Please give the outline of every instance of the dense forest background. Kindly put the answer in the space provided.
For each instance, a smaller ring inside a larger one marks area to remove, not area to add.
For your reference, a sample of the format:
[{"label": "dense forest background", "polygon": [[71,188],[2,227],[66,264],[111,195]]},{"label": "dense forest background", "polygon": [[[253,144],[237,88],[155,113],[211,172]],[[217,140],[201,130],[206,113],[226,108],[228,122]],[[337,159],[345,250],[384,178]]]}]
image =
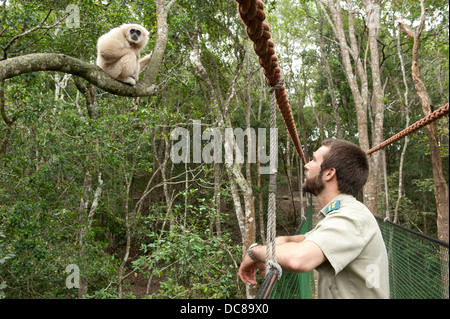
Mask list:
[{"label": "dense forest background", "polygon": [[[253,241],[264,242],[267,204],[268,175],[260,174],[257,163],[228,166],[222,163],[195,162],[173,163],[170,150],[178,140],[170,137],[175,128],[185,128],[191,135],[198,120],[202,134],[210,128],[269,128],[270,98],[263,74],[233,0],[166,0],[168,35],[163,59],[156,78],[158,90],[149,96],[127,97],[110,93],[69,72],[24,72],[1,81],[0,160],[0,295],[10,298],[243,298],[249,293],[236,277],[243,247]],[[310,156],[324,138],[339,137],[360,144],[358,104],[353,85],[359,85],[362,96],[367,87],[366,119],[370,146],[375,146],[380,137],[386,139],[423,117],[422,101],[415,86],[411,69],[414,43],[398,26],[399,19],[411,29],[418,28],[422,17],[425,22],[418,53],[419,71],[435,109],[448,102],[449,83],[448,0],[425,1],[423,11],[420,1],[401,0],[375,1],[339,1],[344,37],[350,42],[351,68],[347,70],[334,12],[337,1],[270,0],[265,2],[265,10],[305,155]],[[138,23],[150,30],[151,38],[144,53],[149,54],[155,44],[163,1],[30,1],[2,0],[0,16],[0,62],[35,53],[61,53],[88,63],[95,64],[97,39],[112,28],[125,23]],[[438,220],[429,137],[423,129],[381,151],[375,177],[375,214],[438,239]],[[291,198],[290,185],[298,196],[301,185],[301,166],[282,121],[278,116],[279,199]],[[443,176],[448,186],[448,116],[436,122]],[[298,225],[302,206],[297,200],[296,209],[278,209],[278,230],[291,235]],[[367,11],[368,5],[377,5],[379,21],[377,35],[373,35]],[[80,281],[73,290],[72,275],[79,270]],[[352,84],[348,75],[353,67],[356,82]]]}]

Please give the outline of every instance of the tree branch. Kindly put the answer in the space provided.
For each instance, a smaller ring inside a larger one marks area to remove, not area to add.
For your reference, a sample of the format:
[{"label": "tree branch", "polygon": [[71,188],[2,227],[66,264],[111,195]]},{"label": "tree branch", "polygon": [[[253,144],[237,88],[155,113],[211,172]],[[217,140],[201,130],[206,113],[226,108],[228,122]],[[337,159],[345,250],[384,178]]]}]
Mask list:
[{"label": "tree branch", "polygon": [[58,71],[75,75],[83,78],[100,88],[115,95],[126,96],[147,96],[156,94],[156,85],[145,86],[142,82],[133,87],[115,80],[97,66],[63,54],[51,53],[36,53],[12,58],[6,60],[0,61],[0,80],[11,78],[24,74],[40,71]]},{"label": "tree branch", "polygon": [[157,94],[156,78],[163,60],[168,37],[168,32],[167,15],[176,0],[171,0],[165,5],[163,0],[155,0],[157,11],[157,26],[158,30],[155,44],[149,64],[143,73],[141,79],[136,86],[131,86],[115,80],[97,66],[63,54],[53,53],[39,53],[20,56],[0,61],[0,81],[24,74],[40,71],[57,71],[72,74],[83,78],[99,88],[116,95],[133,97],[148,96]]}]

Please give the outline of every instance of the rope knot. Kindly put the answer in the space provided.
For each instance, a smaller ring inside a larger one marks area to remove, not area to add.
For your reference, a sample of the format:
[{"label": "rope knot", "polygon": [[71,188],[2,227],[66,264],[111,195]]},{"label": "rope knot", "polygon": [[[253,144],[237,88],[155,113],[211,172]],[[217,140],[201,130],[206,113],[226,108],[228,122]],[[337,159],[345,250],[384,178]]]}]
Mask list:
[{"label": "rope knot", "polygon": [[271,260],[270,259],[267,263],[266,270],[266,274],[271,270],[269,269],[274,268],[276,269],[278,273],[277,274],[277,279],[279,280],[281,278],[282,274],[282,269],[280,265],[275,261]]},{"label": "rope knot", "polygon": [[282,75],[278,80],[278,82],[274,85],[270,85],[269,83],[270,88],[269,89],[269,93],[271,93],[271,94],[275,92],[283,86],[284,86],[285,82],[284,78]]}]

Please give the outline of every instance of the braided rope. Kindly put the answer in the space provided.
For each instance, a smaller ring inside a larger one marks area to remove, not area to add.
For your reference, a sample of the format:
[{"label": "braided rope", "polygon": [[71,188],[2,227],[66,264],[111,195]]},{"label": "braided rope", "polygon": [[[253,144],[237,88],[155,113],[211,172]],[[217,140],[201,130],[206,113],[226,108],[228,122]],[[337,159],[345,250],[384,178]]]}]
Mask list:
[{"label": "braided rope", "polygon": [[[255,52],[259,58],[259,63],[263,68],[265,76],[269,85],[273,86],[277,85],[281,77],[281,70],[278,64],[278,57],[275,55],[274,42],[271,38],[270,27],[268,23],[263,21],[267,18],[264,12],[264,3],[260,0],[235,0],[239,5],[238,11],[241,19],[246,26],[247,35],[253,42],[253,47]],[[304,166],[306,164],[306,159],[303,153],[300,141],[287,95],[284,85],[280,85],[276,90],[275,94],[278,107],[297,153],[302,160]]]},{"label": "braided rope", "polygon": [[443,117],[449,113],[449,103],[448,103],[431,113],[415,123],[388,139],[376,146],[372,148],[365,153],[368,155],[382,149],[391,144],[420,129],[430,124],[438,119]]},{"label": "braided rope", "polygon": [[[266,238],[267,246],[265,259],[266,263],[266,274],[268,274],[271,268],[275,267],[279,269],[278,278],[281,277],[281,267],[277,267],[274,265],[278,265],[276,261],[276,192],[277,186],[276,182],[277,176],[277,133],[276,119],[277,115],[276,108],[276,101],[275,92],[277,88],[274,86],[270,88],[271,96],[270,119],[270,170],[268,211],[267,224],[267,233]],[[281,80],[278,85],[283,85]]]}]

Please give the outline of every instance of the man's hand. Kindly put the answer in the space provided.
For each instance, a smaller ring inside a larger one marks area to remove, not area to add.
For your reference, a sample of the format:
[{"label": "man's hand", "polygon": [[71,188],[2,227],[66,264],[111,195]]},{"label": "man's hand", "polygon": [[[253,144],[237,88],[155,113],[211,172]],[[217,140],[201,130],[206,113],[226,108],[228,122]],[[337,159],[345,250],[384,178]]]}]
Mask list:
[{"label": "man's hand", "polygon": [[254,261],[246,254],[243,259],[241,263],[238,275],[240,278],[245,284],[248,283],[255,285],[257,285],[256,276],[256,269],[259,269],[260,274],[263,278],[265,274],[265,266],[264,262],[258,262],[258,263]]}]

